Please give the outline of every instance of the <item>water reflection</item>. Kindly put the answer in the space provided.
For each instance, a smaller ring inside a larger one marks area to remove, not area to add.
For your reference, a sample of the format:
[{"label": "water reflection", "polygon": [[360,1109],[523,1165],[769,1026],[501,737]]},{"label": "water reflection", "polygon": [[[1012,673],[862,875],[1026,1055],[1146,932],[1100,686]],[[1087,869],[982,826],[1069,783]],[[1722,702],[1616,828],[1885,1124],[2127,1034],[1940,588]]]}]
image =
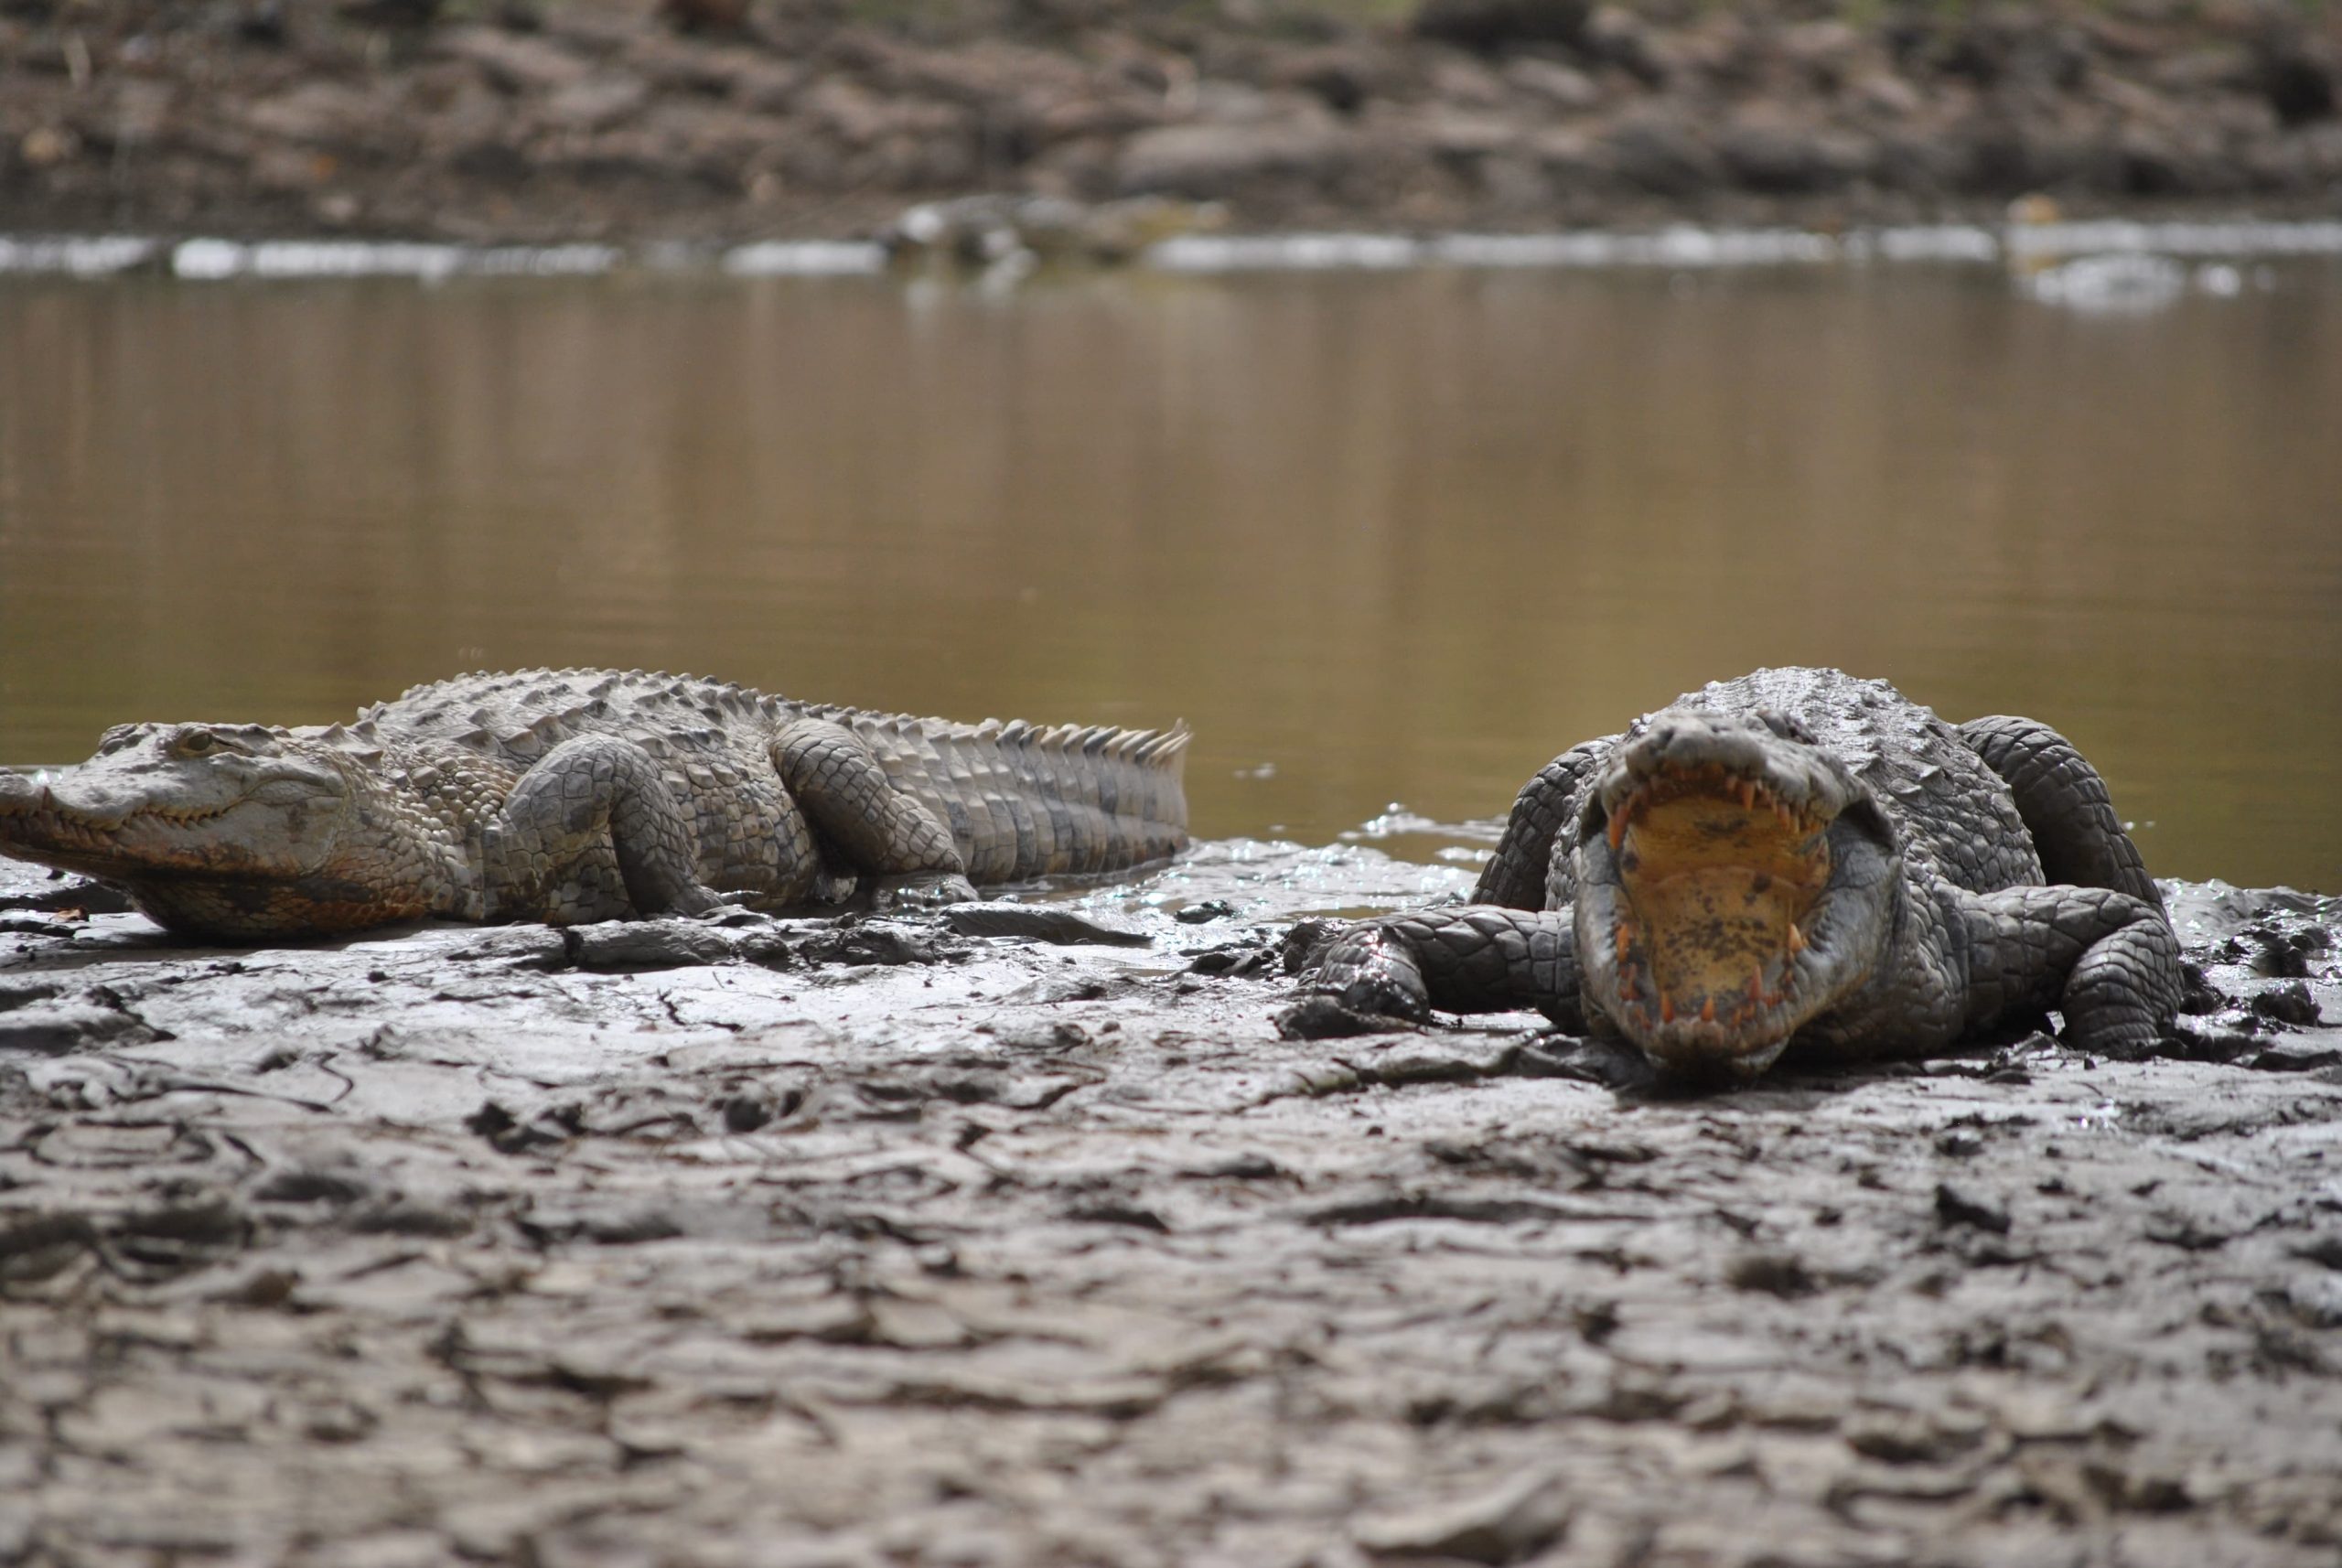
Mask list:
[{"label": "water reflection", "polygon": [[872,280],[630,279],[214,285],[26,281],[0,288],[0,758],[78,758],[106,723],[135,716],[332,718],[410,682],[482,664],[618,662],[713,672],[806,695],[960,715],[1197,725],[1191,787],[1199,830],[1329,838],[1399,800],[1438,818],[1494,813],[1538,761],[1701,682],[1768,661],[1827,661],[1888,677],[1949,713],[2036,712],[2100,759],[2158,872],[2342,887],[2342,743],[2334,722],[2342,668],[2342,285],[2315,271],[2230,299],[2192,295],[2151,316],[2087,317],[2021,298],[1981,274],[1885,269],[1764,274],[1423,273],[1326,277],[1133,277],[1027,290],[1009,301]]}]

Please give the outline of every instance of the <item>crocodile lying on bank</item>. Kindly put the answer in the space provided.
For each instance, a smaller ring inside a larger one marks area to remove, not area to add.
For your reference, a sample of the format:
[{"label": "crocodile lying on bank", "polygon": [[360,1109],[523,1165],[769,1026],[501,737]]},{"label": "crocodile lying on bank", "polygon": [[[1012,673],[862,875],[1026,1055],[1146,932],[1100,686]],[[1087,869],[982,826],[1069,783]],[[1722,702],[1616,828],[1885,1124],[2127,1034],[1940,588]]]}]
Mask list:
[{"label": "crocodile lying on bank", "polygon": [[1769,1067],[1791,1040],[1841,1058],[1916,1053],[2056,1007],[2078,1047],[2133,1055],[2151,1046],[2173,1018],[2183,986],[2176,943],[2162,903],[2094,768],[2056,732],[2025,719],[1992,716],[1952,726],[1883,683],[1829,670],[1777,669],[1712,685],[1615,735],[1563,752],[1522,789],[1469,908],[1391,916],[1349,929],[1329,948],[1314,985],[1352,1012],[1423,1021],[1434,1006],[1459,1012],[1537,1008],[1570,1031],[1624,1036],[1663,1071],[1748,1078]]},{"label": "crocodile lying on bank", "polygon": [[1187,842],[1181,772],[1188,732],[960,724],[794,702],[734,685],[645,672],[573,670],[470,675],[414,688],[345,727],[148,724],[115,726],[89,762],[40,779],[0,771],[0,853],[121,884],[143,910],[175,931],[228,940],[318,935],[418,918],[566,923],[715,909],[728,896],[766,908],[843,897],[859,879],[897,901],[972,897],[972,884],[1120,870],[1172,854]]}]

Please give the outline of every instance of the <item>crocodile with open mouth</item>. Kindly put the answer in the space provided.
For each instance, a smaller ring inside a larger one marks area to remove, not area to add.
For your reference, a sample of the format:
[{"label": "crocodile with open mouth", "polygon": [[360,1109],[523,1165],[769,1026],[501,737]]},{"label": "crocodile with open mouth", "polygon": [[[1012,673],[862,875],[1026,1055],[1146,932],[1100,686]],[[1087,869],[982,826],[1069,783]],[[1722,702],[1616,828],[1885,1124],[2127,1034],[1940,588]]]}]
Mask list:
[{"label": "crocodile with open mouth", "polygon": [[1951,725],[1887,685],[1832,670],[1787,668],[1713,684],[1610,736],[1563,752],[1525,786],[1468,907],[1390,916],[1348,929],[1327,950],[1313,987],[1353,1013],[1423,1021],[1434,1007],[1459,1012],[1536,1008],[1570,1031],[1624,1036],[1665,1073],[1753,1079],[1789,1047],[1843,1058],[1920,1053],[2057,1009],[2070,1042],[2087,1050],[2132,1057],[2150,1047],[2172,1022],[2183,989],[2178,948],[2162,902],[2096,771],[2064,737],[2035,721],[2001,715]]},{"label": "crocodile with open mouth", "polygon": [[85,764],[39,776],[0,770],[0,854],[118,883],[142,910],[175,931],[228,941],[317,936],[409,919],[587,921],[647,915],[708,913],[736,900],[770,908],[870,892],[894,903],[972,898],[974,884],[1115,871],[1169,856],[1187,842],[1181,769],[1189,732],[951,722],[791,701],[725,682],[632,671],[541,670],[467,676],[413,689],[344,725],[291,729],[254,725],[141,724],[114,726]]}]

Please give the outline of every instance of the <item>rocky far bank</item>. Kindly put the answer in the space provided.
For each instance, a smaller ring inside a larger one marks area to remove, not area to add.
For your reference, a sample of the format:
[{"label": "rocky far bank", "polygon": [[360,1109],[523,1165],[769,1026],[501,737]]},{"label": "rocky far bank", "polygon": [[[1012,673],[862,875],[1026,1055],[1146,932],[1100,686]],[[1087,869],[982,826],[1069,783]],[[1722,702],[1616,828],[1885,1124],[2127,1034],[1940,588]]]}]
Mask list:
[{"label": "rocky far bank", "polygon": [[1848,5],[1812,3],[1588,5],[1585,0],[1434,0],[1370,22],[1360,8],[1297,0],[1004,0],[964,5],[792,0],[531,0],[466,5],[432,0],[11,0],[0,8],[0,231],[392,236],[494,242],[852,236],[874,232],[909,202],[983,192],[1222,203],[1236,226],[1529,229],[1681,220],[1832,225],[1982,214],[2032,193],[2068,209],[2342,212],[2342,7],[2261,0]]},{"label": "rocky far bank", "polygon": [[837,924],[750,916],[582,928],[427,926],[291,949],[181,946],[91,886],[0,861],[0,1561],[47,1567],[180,1563],[851,1568],[1053,1564],[1351,1568],[1540,1562],[1606,1568],[2327,1566],[2342,1547],[2342,899],[2166,884],[2197,983],[2177,1034],[2148,1061],[2092,1060],[2038,1035],[1999,1047],[1830,1074],[1777,1072],[1744,1093],[1671,1099],[1531,1015],[1308,1043],[1280,1036],[1284,933],[1310,910],[1388,908],[1460,890],[1466,870],[1392,862],[1371,847],[1200,843],[1172,867],[1052,907],[1077,920],[1007,937],[966,912]]}]

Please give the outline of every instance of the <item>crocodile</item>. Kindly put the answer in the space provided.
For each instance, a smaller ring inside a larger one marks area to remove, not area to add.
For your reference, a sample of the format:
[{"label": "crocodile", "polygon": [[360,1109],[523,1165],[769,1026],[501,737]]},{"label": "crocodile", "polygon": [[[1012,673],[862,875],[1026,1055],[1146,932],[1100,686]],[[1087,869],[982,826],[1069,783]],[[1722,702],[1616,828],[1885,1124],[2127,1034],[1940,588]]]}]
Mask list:
[{"label": "crocodile", "polygon": [[2149,1049],[2172,1023],[2184,986],[2176,940],[2162,900],[2094,768],[2057,732],[2029,719],[2000,715],[1950,725],[1885,683],[1825,669],[1785,668],[1716,683],[1552,760],[1521,789],[1468,906],[1388,916],[1344,929],[1324,950],[1311,989],[1348,1015],[1424,1022],[1432,1013],[1539,1009],[1565,1031],[1625,1038],[1666,1076],[1746,1081],[1766,1070],[1789,1045],[1820,1060],[1922,1054],[2058,1010],[2069,1042],[2087,1051],[2131,1058]]},{"label": "crocodile", "polygon": [[0,854],[104,879],[164,927],[192,937],[234,942],[319,936],[419,918],[567,924],[644,916],[712,913],[730,902],[773,909],[862,895],[894,904],[972,898],[974,885],[1123,870],[1174,854],[1187,842],[1182,769],[1190,732],[946,721],[803,703],[689,675],[574,669],[477,674],[414,687],[341,725],[297,727],[191,723],[115,725],[87,763],[39,776],[0,772]]}]

